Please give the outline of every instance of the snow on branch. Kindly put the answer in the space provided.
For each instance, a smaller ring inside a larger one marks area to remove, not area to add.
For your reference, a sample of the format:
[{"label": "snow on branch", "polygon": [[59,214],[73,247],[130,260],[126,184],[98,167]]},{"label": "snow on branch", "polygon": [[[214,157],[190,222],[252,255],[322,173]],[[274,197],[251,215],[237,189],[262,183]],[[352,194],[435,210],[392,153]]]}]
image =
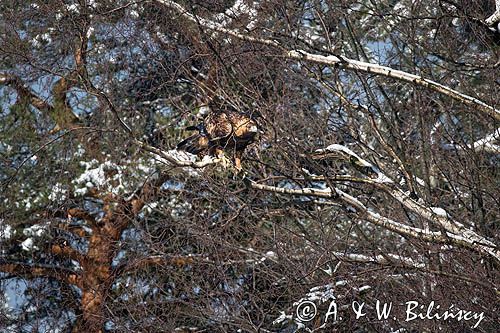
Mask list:
[{"label": "snow on branch", "polygon": [[219,22],[221,26],[227,26],[231,24],[235,19],[240,17],[244,15],[248,15],[249,22],[245,26],[246,29],[251,30],[254,28],[257,20],[257,11],[255,7],[258,5],[258,2],[252,2],[250,6],[243,0],[236,0],[233,5],[229,8],[223,13],[220,13],[215,16],[215,20]]},{"label": "snow on branch", "polygon": [[356,198],[337,188],[332,189],[330,188],[320,190],[308,188],[296,189],[292,189],[261,184],[251,181],[251,187],[256,189],[278,193],[305,196],[314,196],[339,200],[346,205],[354,207],[359,215],[366,220],[374,224],[399,234],[428,242],[446,244],[450,243],[476,251],[484,254],[488,254],[500,262],[500,252],[494,244],[471,231],[464,228],[459,229],[455,227],[453,229],[459,233],[435,231],[425,230],[420,228],[408,226],[400,222],[395,221],[372,211]]},{"label": "snow on branch", "polygon": [[465,145],[460,145],[455,143],[445,144],[442,145],[444,149],[460,151],[472,150],[478,152],[487,152],[495,154],[500,153],[500,145],[492,143],[500,139],[500,128],[497,128],[494,132],[476,141],[471,144]]},{"label": "snow on branch", "polygon": [[478,99],[459,92],[451,88],[434,81],[425,78],[421,76],[405,72],[400,70],[396,70],[389,67],[351,59],[341,56],[332,55],[328,56],[313,54],[300,50],[293,50],[288,52],[287,56],[294,59],[305,60],[317,63],[332,65],[337,65],[342,68],[374,74],[377,74],[425,87],[457,100],[469,106],[475,107],[479,110],[493,117],[500,121],[500,111]]},{"label": "snow on branch", "polygon": [[318,156],[327,157],[331,153],[335,154],[343,159],[348,161],[356,168],[362,172],[366,174],[370,174],[374,180],[372,181],[379,183],[395,183],[385,175],[375,166],[371,163],[362,158],[353,151],[347,147],[339,144],[332,144],[325,148],[321,149],[317,149],[314,153],[313,157]]},{"label": "snow on branch", "polygon": [[[443,209],[439,207],[429,207],[420,202],[415,200],[406,192],[396,187],[394,182],[377,168],[370,163],[360,157],[347,147],[337,144],[333,144],[326,148],[317,150],[316,153],[335,152],[340,152],[344,159],[348,159],[353,163],[365,169],[367,168],[376,173],[377,177],[371,183],[383,190],[393,198],[409,210],[451,233],[465,237],[470,241],[486,247],[486,249],[496,249],[496,245],[473,231],[468,229],[461,223],[455,220]],[[331,193],[331,189],[326,189],[322,192],[328,192],[331,198],[336,197]],[[294,190],[297,195],[302,191],[310,189],[305,189],[301,190]],[[490,135],[491,140],[496,136]],[[336,194],[339,195],[339,189]],[[495,254],[500,256],[500,253]]]},{"label": "snow on branch", "polygon": [[309,188],[293,189],[272,186],[251,182],[251,186],[257,189],[285,194],[318,197],[330,199],[336,199],[354,207],[361,213],[364,218],[375,224],[397,233],[419,239],[432,242],[445,243],[451,240],[456,244],[493,256],[500,261],[500,253],[495,244],[471,230],[467,229],[463,224],[453,219],[444,209],[437,207],[429,207],[411,198],[409,194],[396,187],[394,182],[377,168],[345,146],[334,144],[323,149],[319,149],[314,153],[326,156],[330,153],[337,153],[333,155],[349,161],[354,164],[377,175],[377,179],[371,179],[370,183],[383,190],[406,208],[447,231],[445,234],[408,226],[379,215],[366,207],[357,199],[341,190],[328,188],[322,189]]},{"label": "snow on branch", "polygon": [[165,164],[180,167],[189,167],[197,169],[216,164],[219,162],[219,159],[208,156],[200,161],[196,161],[196,156],[191,154],[180,151],[174,150],[167,151],[154,147],[143,142],[139,140],[135,139],[134,142],[136,144],[141,148],[157,157],[159,161]]},{"label": "snow on branch", "polygon": [[394,265],[407,267],[412,268],[425,268],[426,266],[424,263],[416,262],[411,258],[389,253],[388,254],[371,256],[366,255],[362,254],[352,253],[334,252],[333,255],[343,260],[361,263],[372,263],[382,265],[384,266],[389,265]]},{"label": "snow on branch", "polygon": [[422,86],[452,98],[468,106],[474,107],[500,121],[500,110],[493,107],[478,99],[462,93],[439,83],[425,78],[421,76],[390,68],[386,66],[351,59],[338,55],[332,55],[326,56],[310,53],[300,50],[288,50],[276,41],[249,36],[227,28],[215,22],[197,16],[189,12],[183,7],[175,2],[170,0],[157,0],[155,1],[166,6],[178,12],[185,18],[208,29],[224,33],[239,39],[279,48],[283,50],[285,58],[307,61],[328,65],[335,66],[349,70],[358,71],[385,76],[398,80],[411,83]]},{"label": "snow on branch", "polygon": [[490,26],[492,26],[497,23],[500,23],[500,0],[496,0],[496,11],[489,17],[485,20],[485,23]]},{"label": "snow on branch", "polygon": [[481,144],[490,143],[493,141],[498,140],[500,139],[500,128],[497,128],[494,132],[481,139],[477,141],[472,145],[476,146],[480,146]]}]

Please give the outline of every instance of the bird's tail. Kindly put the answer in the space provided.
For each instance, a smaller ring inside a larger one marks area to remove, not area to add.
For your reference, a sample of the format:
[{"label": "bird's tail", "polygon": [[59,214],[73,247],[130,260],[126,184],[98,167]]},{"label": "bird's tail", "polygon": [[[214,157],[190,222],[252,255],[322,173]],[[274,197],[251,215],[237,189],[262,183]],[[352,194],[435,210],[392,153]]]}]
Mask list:
[{"label": "bird's tail", "polygon": [[199,133],[197,133],[192,135],[178,143],[176,149],[179,150],[185,151],[196,155],[207,149],[208,145],[208,139],[204,136]]}]

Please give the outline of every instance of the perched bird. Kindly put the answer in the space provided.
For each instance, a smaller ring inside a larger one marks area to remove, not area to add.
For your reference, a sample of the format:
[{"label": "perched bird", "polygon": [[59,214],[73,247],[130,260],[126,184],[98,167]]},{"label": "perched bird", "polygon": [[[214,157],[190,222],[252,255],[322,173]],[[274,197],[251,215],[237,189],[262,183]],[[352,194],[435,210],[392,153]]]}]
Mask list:
[{"label": "perched bird", "polygon": [[232,155],[235,167],[238,172],[242,171],[241,162],[241,157],[246,147],[254,141],[258,132],[257,122],[252,116],[246,113],[240,112],[228,106],[214,105],[209,105],[210,110],[202,122],[195,126],[188,127],[185,129],[198,132],[180,142],[177,146],[177,150],[182,150],[199,156],[207,154],[219,158],[225,167],[227,164],[227,160],[224,154],[225,152]]}]

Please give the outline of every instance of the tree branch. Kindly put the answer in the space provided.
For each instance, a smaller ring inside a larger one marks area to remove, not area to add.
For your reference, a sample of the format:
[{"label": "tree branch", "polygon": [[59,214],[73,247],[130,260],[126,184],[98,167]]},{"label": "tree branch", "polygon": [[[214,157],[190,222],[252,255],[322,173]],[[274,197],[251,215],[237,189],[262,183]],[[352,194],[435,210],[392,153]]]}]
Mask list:
[{"label": "tree branch", "polygon": [[413,199],[405,192],[395,186],[395,182],[393,181],[383,173],[368,162],[360,157],[348,148],[341,145],[333,144],[324,149],[320,149],[316,151],[322,153],[335,152],[344,155],[350,156],[349,160],[355,160],[359,164],[363,165],[365,168],[377,171],[378,177],[373,180],[372,184],[388,193],[394,199],[411,211],[416,214],[454,234],[463,236],[475,244],[481,245],[491,250],[495,248],[495,256],[500,254],[495,244],[471,230],[467,229],[463,224],[453,219],[444,209],[437,207],[429,207]]},{"label": "tree branch", "polygon": [[395,266],[402,266],[412,268],[425,268],[426,266],[424,263],[416,262],[411,258],[398,255],[392,254],[391,253],[382,255],[370,256],[362,254],[352,253],[335,252],[332,254],[342,260],[363,263],[374,263],[379,265],[388,266],[386,265]]},{"label": "tree branch", "polygon": [[312,54],[301,50],[288,50],[279,43],[273,40],[252,37],[224,27],[217,23],[197,16],[187,11],[185,8],[171,0],[157,0],[155,1],[166,6],[176,11],[187,20],[211,30],[221,32],[239,39],[278,48],[282,50],[285,57],[290,59],[303,60],[333,66],[337,66],[344,69],[363,72],[380,75],[422,86],[452,98],[466,105],[474,107],[500,121],[500,111],[478,99],[462,93],[441,84],[418,75],[408,73],[400,70],[396,70],[389,67],[351,59],[338,55],[333,55],[325,56],[316,54]]},{"label": "tree branch", "polygon": [[0,73],[0,84],[9,85],[15,89],[21,99],[25,99],[36,108],[45,113],[56,123],[58,129],[70,129],[74,127],[79,123],[79,119],[73,112],[67,103],[66,94],[69,88],[67,80],[62,76],[54,85],[52,91],[54,99],[54,106],[39,97],[29,89],[19,77],[3,73]]},{"label": "tree branch", "polygon": [[214,158],[208,158],[201,161],[197,161],[189,160],[187,156],[183,156],[181,157],[177,151],[171,151],[169,152],[159,149],[139,140],[135,139],[132,141],[142,149],[146,151],[156,155],[163,160],[162,162],[166,164],[171,164],[178,167],[191,167],[196,169],[201,168],[218,163],[221,160]]},{"label": "tree branch", "polygon": [[[443,233],[431,231],[405,225],[378,214],[369,209],[360,201],[354,197],[338,189],[331,190],[330,188],[318,190],[309,188],[297,189],[291,189],[261,184],[251,181],[251,187],[256,189],[278,193],[305,196],[313,196],[340,200],[345,204],[352,206],[356,209],[361,217],[374,224],[402,235],[407,236],[429,242],[447,244],[451,243],[463,247],[491,256],[500,262],[500,252],[493,243],[467,229],[454,226],[450,228],[460,233],[449,232],[450,225],[449,221],[442,226],[448,230]],[[431,218],[440,225],[441,219],[425,214],[427,218]],[[423,213],[420,209],[416,212]],[[402,200],[406,202],[410,198]]]},{"label": "tree branch", "polygon": [[445,144],[442,146],[446,149],[452,149],[458,151],[465,151],[469,149],[478,152],[482,151],[491,153],[496,154],[500,153],[500,145],[494,144],[494,141],[500,140],[500,128],[497,128],[494,132],[476,141],[471,144],[464,145],[460,145],[456,143]]},{"label": "tree branch", "polygon": [[114,271],[114,275],[118,276],[126,273],[143,269],[150,267],[157,266],[161,266],[172,265],[180,267],[187,265],[192,264],[197,260],[204,260],[204,257],[201,255],[158,255],[156,256],[151,256],[137,259],[123,264],[116,267]]},{"label": "tree branch", "polygon": [[72,270],[58,266],[52,265],[27,263],[14,261],[10,261],[0,258],[0,271],[3,272],[12,274],[16,276],[20,276],[25,278],[44,277],[54,278],[55,279],[66,283],[75,285],[81,288],[82,281],[81,276]]},{"label": "tree branch", "polygon": [[69,209],[68,210],[68,216],[69,218],[74,217],[78,219],[82,219],[92,227],[90,228],[92,228],[96,227],[97,223],[94,217],[89,214],[85,211],[81,209],[77,208],[71,208]]},{"label": "tree branch", "polygon": [[74,249],[70,246],[65,244],[53,244],[50,249],[51,252],[56,255],[62,256],[66,258],[72,259],[80,263],[82,263],[85,259],[85,255],[82,254],[78,251]]},{"label": "tree branch", "polygon": [[48,103],[44,100],[39,97],[29,89],[19,77],[12,75],[4,73],[0,73],[0,84],[6,85],[10,86],[17,91],[18,95],[22,98],[26,98],[29,102],[32,105],[41,111],[49,112],[53,112],[53,107]]},{"label": "tree branch", "polygon": [[489,17],[485,20],[485,23],[490,26],[492,26],[496,23],[500,22],[500,0],[496,0],[496,11]]}]

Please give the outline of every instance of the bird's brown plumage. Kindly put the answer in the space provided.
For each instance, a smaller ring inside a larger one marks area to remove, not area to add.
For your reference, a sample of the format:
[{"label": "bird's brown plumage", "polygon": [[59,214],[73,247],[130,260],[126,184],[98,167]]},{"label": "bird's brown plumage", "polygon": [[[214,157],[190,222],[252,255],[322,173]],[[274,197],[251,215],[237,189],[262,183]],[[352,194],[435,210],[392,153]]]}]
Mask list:
[{"label": "bird's brown plumage", "polygon": [[225,152],[229,153],[233,157],[236,169],[241,171],[241,157],[243,152],[248,145],[254,141],[258,130],[256,121],[248,114],[240,112],[228,107],[216,107],[211,106],[210,111],[199,125],[188,127],[189,130],[196,130],[197,132],[181,142],[177,145],[177,149],[186,151],[193,154],[200,155],[206,154],[219,157]]}]

